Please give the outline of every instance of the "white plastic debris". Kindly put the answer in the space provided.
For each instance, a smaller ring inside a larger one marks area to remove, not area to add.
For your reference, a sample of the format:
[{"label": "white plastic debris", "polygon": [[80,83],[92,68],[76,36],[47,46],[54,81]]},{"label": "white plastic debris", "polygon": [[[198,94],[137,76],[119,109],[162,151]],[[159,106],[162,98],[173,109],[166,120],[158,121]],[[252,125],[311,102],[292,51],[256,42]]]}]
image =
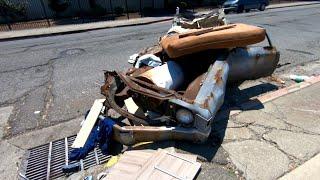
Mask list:
[{"label": "white plastic debris", "polygon": [[162,64],[162,62],[160,58],[152,54],[146,54],[144,55],[140,57],[139,57],[135,65],[135,68],[139,68],[143,65],[152,66],[152,67],[156,67]]},{"label": "white plastic debris", "polygon": [[39,114],[41,112],[39,111],[34,111],[34,114]]},{"label": "white plastic debris", "polygon": [[159,87],[160,87],[173,90],[178,88],[183,82],[184,78],[184,75],[182,69],[179,64],[178,64],[173,61],[168,61],[168,62],[160,66],[158,66],[143,73],[140,76],[144,77],[150,80]]},{"label": "white plastic debris", "polygon": [[137,60],[137,59],[139,56],[139,54],[134,54],[130,56],[128,62],[130,64],[134,64]]},{"label": "white plastic debris", "polygon": [[290,75],[289,78],[294,81],[297,82],[302,82],[309,79],[311,78],[309,76],[299,75]]}]

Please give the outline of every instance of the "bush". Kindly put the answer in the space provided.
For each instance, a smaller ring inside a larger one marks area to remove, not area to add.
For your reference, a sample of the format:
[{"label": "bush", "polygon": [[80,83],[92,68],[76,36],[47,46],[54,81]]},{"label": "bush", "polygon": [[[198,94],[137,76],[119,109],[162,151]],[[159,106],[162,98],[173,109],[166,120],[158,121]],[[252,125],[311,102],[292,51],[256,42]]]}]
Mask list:
[{"label": "bush", "polygon": [[11,18],[14,18],[18,16],[25,16],[26,14],[26,5],[27,5],[26,1],[21,1],[18,3],[13,3],[8,0],[0,0],[0,12],[1,14]]},{"label": "bush", "polygon": [[48,5],[50,8],[51,9],[57,13],[63,12],[64,11],[68,8],[70,4],[70,0],[48,0]]},{"label": "bush", "polygon": [[95,7],[91,8],[91,14],[95,16],[101,16],[106,14],[106,12],[105,8],[101,7],[103,6],[97,5]]},{"label": "bush", "polygon": [[122,15],[124,12],[124,8],[120,7],[115,7],[114,9],[114,13],[117,15]]},{"label": "bush", "polygon": [[178,6],[182,9],[187,9],[188,7],[188,3],[183,1],[179,3],[181,4]]},{"label": "bush", "polygon": [[196,0],[197,5],[202,5],[203,1],[204,0]]}]

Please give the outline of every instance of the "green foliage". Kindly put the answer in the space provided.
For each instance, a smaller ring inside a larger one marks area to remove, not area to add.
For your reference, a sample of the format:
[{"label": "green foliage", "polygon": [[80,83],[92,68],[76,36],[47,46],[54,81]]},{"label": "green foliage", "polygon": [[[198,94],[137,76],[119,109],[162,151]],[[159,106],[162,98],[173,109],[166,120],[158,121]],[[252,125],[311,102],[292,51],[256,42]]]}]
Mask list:
[{"label": "green foliage", "polygon": [[18,3],[13,3],[9,0],[0,0],[0,12],[1,14],[7,16],[5,17],[15,18],[19,16],[25,16],[26,14],[26,1],[21,1]]},{"label": "green foliage", "polygon": [[96,0],[89,0],[89,4],[90,8],[95,8],[97,5]]},{"label": "green foliage", "polygon": [[178,4],[181,4],[178,6],[182,9],[187,9],[188,7],[188,3],[184,1],[182,1]]},{"label": "green foliage", "polygon": [[48,0],[48,4],[50,8],[51,9],[57,13],[63,12],[64,11],[68,8],[70,4],[70,0]]},{"label": "green foliage", "polygon": [[93,16],[91,15],[96,16],[101,16],[106,14],[106,9],[104,8],[100,5],[96,3],[96,0],[89,0],[90,12],[88,15]]},{"label": "green foliage", "polygon": [[200,5],[203,3],[203,0],[196,0],[196,2],[199,6]]},{"label": "green foliage", "polygon": [[115,7],[114,9],[114,13],[117,15],[122,15],[124,11],[124,8],[120,7]]},{"label": "green foliage", "polygon": [[105,15],[106,11],[105,8],[101,7],[103,6],[97,5],[95,7],[91,8],[91,15],[96,16],[100,16]]}]

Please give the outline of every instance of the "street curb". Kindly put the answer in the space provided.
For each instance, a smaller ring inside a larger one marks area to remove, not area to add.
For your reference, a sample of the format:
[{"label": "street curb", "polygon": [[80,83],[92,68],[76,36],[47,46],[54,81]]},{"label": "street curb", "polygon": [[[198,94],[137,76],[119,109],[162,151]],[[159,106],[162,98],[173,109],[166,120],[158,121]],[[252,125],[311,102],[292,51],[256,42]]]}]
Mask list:
[{"label": "street curb", "polygon": [[240,107],[235,107],[229,108],[230,112],[230,114],[228,115],[232,116],[240,114],[244,110],[251,109],[262,104],[269,102],[278,98],[282,97],[310,86],[312,85],[320,82],[320,75],[313,77],[303,82],[294,84],[290,86],[284,88],[268,93],[256,98],[252,99],[247,102],[241,104]]},{"label": "street curb", "polygon": [[[123,27],[137,26],[141,25],[145,25],[168,21],[173,20],[173,17],[169,17],[171,18],[165,18],[160,20],[156,20],[144,22],[129,24],[117,25],[113,26],[111,25],[102,27],[87,29],[72,30],[63,32],[55,32],[42,34],[28,35],[24,36],[10,37],[0,38],[0,42],[14,40],[25,39],[41,37],[45,37],[52,36],[68,34],[79,33],[91,31],[103,29],[107,29]],[[78,25],[85,25],[83,24],[75,24],[75,26]],[[88,24],[90,24],[89,22]],[[9,30],[8,32],[10,32]]]},{"label": "street curb", "polygon": [[267,6],[266,9],[277,9],[289,7],[292,7],[305,6],[317,4],[320,4],[320,2],[310,2],[312,3],[302,4],[294,4],[286,6],[272,7],[268,8]]},{"label": "street curb", "polygon": [[[88,29],[73,30],[62,32],[56,32],[40,34],[19,36],[15,37],[10,37],[0,38],[0,42],[5,41],[7,41],[19,39],[25,39],[41,37],[55,36],[58,35],[69,34],[85,32],[103,29],[108,29],[112,28],[125,27],[135,26],[152,24],[156,23],[169,21],[173,19],[173,17],[168,17],[170,18],[166,18],[159,20],[153,20],[145,22],[135,23],[131,24],[127,24],[111,26],[100,27]],[[320,4],[320,2],[312,2],[314,3],[302,4],[295,4],[287,5],[276,7],[267,7],[267,9],[274,9],[290,7],[301,6],[305,6],[309,5]],[[75,24],[75,26],[78,25],[83,25],[81,24]]]},{"label": "street curb", "polygon": [[278,179],[279,180],[291,180],[308,179],[318,179],[320,174],[320,170],[319,172],[320,166],[320,153],[319,153],[295,169],[286,174]]}]

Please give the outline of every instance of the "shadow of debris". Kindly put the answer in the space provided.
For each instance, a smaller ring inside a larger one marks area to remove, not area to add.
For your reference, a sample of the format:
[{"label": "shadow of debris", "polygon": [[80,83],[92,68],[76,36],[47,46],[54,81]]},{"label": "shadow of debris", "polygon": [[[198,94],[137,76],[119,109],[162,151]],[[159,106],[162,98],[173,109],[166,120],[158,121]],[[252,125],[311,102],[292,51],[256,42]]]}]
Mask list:
[{"label": "shadow of debris", "polygon": [[278,87],[272,84],[268,83],[263,83],[244,89],[240,90],[239,86],[229,86],[226,92],[225,101],[222,107],[215,117],[215,118],[212,124],[212,129],[211,133],[209,137],[212,146],[220,147],[224,139],[226,130],[227,129],[231,111],[236,110],[246,111],[263,109],[264,105],[257,99],[250,99],[252,98],[268,92],[273,91],[278,89]]},{"label": "shadow of debris", "polygon": [[[224,153],[218,153],[224,149],[220,148],[223,141],[228,124],[229,117],[232,110],[240,110],[245,111],[262,109],[264,106],[260,101],[256,100],[250,100],[250,98],[254,97],[261,94],[278,89],[277,86],[268,83],[264,83],[255,86],[240,90],[239,86],[229,86],[227,92],[226,99],[230,98],[234,100],[228,100],[223,104],[223,108],[218,112],[212,124],[212,131],[208,139],[209,140],[202,144],[196,144],[184,141],[169,141],[155,142],[142,145],[138,147],[130,148],[131,149],[155,149],[162,148],[175,147],[178,152],[182,152],[196,154],[203,161],[213,162],[217,162],[223,164],[226,158]],[[240,99],[235,101],[235,98]]]}]

